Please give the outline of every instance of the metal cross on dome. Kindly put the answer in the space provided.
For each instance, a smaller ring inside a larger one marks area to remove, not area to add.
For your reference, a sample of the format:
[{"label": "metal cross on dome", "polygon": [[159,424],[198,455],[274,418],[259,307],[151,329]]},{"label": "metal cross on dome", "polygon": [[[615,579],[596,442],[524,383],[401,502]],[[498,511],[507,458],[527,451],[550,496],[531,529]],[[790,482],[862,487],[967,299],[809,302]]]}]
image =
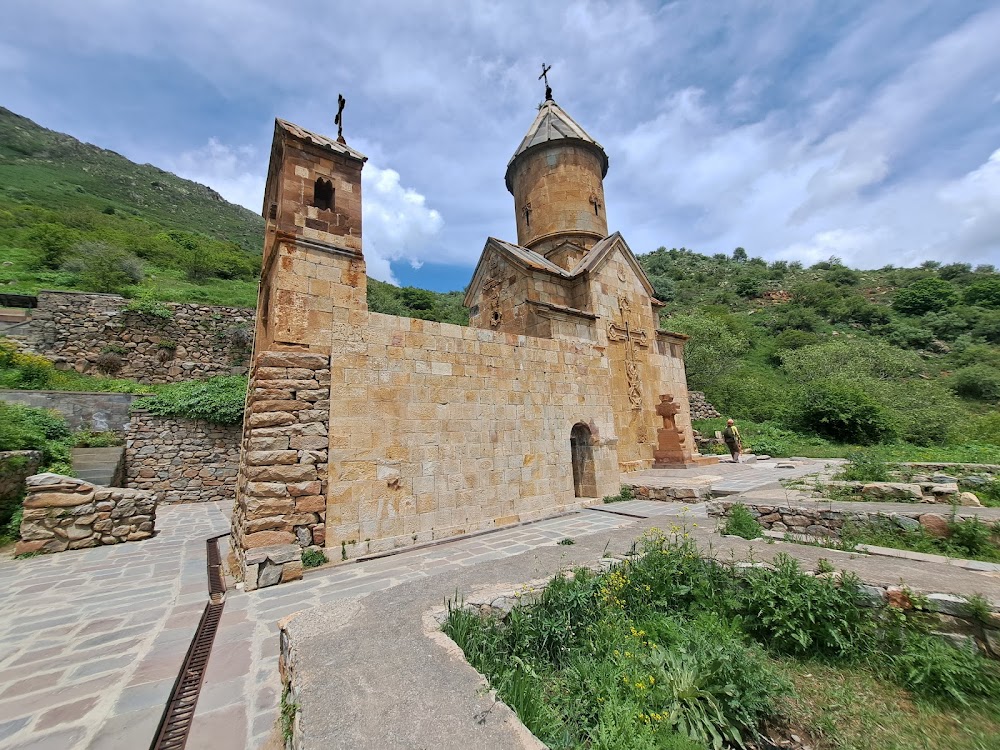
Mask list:
[{"label": "metal cross on dome", "polygon": [[545,84],[545,97],[546,101],[552,100],[552,90],[547,80],[547,74],[551,69],[551,65],[546,65],[543,61],[542,66],[542,72],[538,79],[540,80],[544,80]]}]

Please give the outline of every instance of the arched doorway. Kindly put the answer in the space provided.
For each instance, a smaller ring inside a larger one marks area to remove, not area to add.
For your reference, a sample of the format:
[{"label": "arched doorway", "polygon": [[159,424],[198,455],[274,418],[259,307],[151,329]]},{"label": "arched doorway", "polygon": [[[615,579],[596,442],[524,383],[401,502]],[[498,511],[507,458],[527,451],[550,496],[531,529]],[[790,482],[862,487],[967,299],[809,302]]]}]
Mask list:
[{"label": "arched doorway", "polygon": [[590,429],[584,423],[577,423],[572,427],[570,439],[572,467],[575,497],[597,497],[597,488]]}]

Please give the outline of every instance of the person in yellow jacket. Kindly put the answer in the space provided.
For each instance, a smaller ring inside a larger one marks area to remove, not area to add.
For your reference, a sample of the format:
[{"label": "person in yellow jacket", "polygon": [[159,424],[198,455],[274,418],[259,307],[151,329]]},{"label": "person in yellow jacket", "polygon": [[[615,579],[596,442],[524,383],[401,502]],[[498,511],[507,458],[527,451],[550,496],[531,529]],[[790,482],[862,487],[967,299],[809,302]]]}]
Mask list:
[{"label": "person in yellow jacket", "polygon": [[742,439],[738,429],[733,419],[728,419],[726,428],[723,433],[723,439],[732,456],[734,462],[739,463],[742,450]]}]

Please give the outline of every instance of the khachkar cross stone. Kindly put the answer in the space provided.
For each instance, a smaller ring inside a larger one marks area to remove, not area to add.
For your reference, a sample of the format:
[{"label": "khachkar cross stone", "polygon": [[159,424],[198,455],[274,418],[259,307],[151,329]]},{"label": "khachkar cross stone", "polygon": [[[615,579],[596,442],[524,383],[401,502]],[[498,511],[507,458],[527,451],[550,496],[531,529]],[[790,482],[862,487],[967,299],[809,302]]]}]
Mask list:
[{"label": "khachkar cross stone", "polygon": [[645,330],[632,327],[629,319],[630,303],[626,297],[622,296],[619,301],[622,325],[609,320],[607,333],[609,341],[625,341],[625,360],[626,376],[629,393],[629,399],[633,409],[639,411],[642,407],[642,398],[641,383],[635,353],[635,346],[648,348],[648,337]]},{"label": "khachkar cross stone", "polygon": [[686,444],[686,435],[677,427],[675,419],[681,408],[679,404],[674,401],[672,395],[660,395],[660,403],[656,409],[656,413],[663,419],[663,427],[657,430],[657,446],[654,450],[654,468],[672,464],[685,464],[690,457],[691,452]]}]

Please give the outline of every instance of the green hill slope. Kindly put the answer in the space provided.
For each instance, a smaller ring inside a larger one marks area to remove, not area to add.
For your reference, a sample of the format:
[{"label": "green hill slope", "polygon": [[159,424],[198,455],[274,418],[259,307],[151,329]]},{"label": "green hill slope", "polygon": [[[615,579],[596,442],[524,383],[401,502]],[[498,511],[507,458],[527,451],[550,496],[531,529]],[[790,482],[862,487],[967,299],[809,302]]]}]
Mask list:
[{"label": "green hill slope", "polygon": [[210,188],[178,177],[153,166],[136,164],[117,154],[47,129],[0,107],[0,254],[9,265],[0,266],[0,287],[11,293],[32,293],[42,288],[139,293],[162,299],[244,305],[255,304],[264,219],[243,207],[228,203]]}]

